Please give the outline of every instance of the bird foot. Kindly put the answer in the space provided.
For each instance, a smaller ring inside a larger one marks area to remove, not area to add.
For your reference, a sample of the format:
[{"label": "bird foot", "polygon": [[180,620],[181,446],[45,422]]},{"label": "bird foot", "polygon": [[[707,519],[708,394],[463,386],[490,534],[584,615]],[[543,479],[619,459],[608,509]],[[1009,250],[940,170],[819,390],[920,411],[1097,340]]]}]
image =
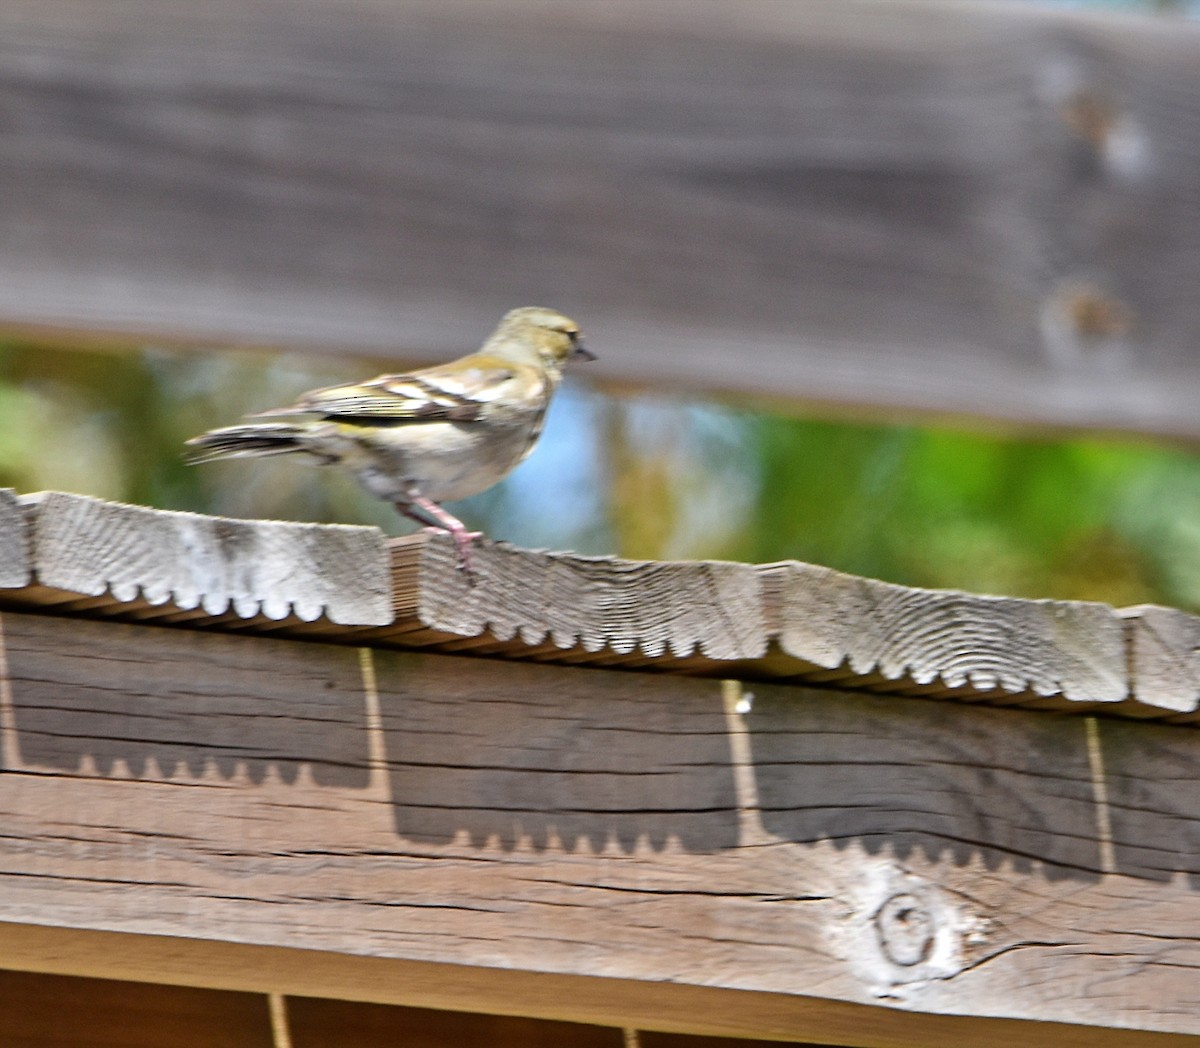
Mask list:
[{"label": "bird foot", "polygon": [[454,540],[458,554],[458,570],[464,573],[470,585],[475,585],[476,579],[473,568],[470,548],[472,541],[483,536],[483,532],[477,531],[458,530],[433,525],[422,528],[422,532],[432,534],[449,534]]},{"label": "bird foot", "polygon": [[[404,501],[398,501],[394,504],[399,512],[423,525],[426,532],[451,534],[458,552],[458,569],[465,574],[470,585],[475,584],[470,551],[470,544],[473,539],[481,537],[482,532],[470,532],[463,523],[436,503],[414,490],[409,491]],[[430,519],[438,523],[429,525]]]}]

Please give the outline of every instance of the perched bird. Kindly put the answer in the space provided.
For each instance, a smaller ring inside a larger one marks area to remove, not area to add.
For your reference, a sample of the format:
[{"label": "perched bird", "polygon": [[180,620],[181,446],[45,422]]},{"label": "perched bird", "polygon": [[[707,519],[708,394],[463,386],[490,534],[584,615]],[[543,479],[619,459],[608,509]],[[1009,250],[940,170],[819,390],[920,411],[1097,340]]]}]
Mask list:
[{"label": "perched bird", "polygon": [[301,396],[292,406],[257,413],[248,417],[293,416],[291,421],[249,423],[213,430],[189,440],[191,462],[297,453],[319,464],[336,465],[354,474],[369,493],[392,503],[399,512],[421,524],[450,533],[456,542],[461,570],[471,573],[470,541],[477,536],[438,503],[473,496],[501,480],[532,451],[541,432],[546,411],[568,360],[595,358],[582,344],[578,324],[556,311],[536,306],[510,310],[479,351],[450,363],[403,374],[383,375],[362,383],[317,389]]}]

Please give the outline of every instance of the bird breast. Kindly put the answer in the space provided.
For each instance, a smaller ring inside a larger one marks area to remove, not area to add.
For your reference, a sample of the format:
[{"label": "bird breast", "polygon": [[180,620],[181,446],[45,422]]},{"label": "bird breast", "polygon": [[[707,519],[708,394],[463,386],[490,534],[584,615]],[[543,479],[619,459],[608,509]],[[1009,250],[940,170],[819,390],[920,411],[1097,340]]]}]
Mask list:
[{"label": "bird breast", "polygon": [[359,440],[355,455],[344,457],[342,464],[357,474],[361,483],[375,496],[392,501],[401,500],[411,488],[437,502],[462,499],[486,490],[514,469],[533,448],[541,427],[541,417],[524,420],[518,425],[441,422],[414,423],[379,427]]}]

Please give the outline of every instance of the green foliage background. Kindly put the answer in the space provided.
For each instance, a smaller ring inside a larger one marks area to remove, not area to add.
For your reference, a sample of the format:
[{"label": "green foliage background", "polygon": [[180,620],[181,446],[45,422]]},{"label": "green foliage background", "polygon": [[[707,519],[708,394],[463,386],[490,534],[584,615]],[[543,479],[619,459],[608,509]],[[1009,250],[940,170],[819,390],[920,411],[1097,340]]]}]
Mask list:
[{"label": "green foliage background", "polygon": [[[1026,436],[932,426],[871,424],[775,414],[711,402],[608,396],[574,380],[557,404],[540,449],[511,479],[459,509],[470,523],[514,542],[636,557],[713,557],[766,562],[794,557],[907,584],[1029,596],[1094,599],[1121,605],[1154,601],[1200,610],[1200,457],[1188,450],[1128,438]],[[187,467],[180,456],[182,441],[201,430],[234,421],[247,412],[284,403],[307,388],[382,371],[381,362],[252,353],[82,349],[11,343],[0,345],[0,484],[25,491],[55,488],[162,507],[247,516],[376,524],[396,533],[407,529],[388,508],[362,495],[348,478],[282,461]]]}]

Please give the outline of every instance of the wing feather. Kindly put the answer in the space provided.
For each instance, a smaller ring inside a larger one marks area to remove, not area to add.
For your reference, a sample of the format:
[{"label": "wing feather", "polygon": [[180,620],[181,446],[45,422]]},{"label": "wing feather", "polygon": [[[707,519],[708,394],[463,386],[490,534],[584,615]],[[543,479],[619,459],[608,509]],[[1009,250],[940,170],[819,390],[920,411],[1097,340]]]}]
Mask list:
[{"label": "wing feather", "polygon": [[306,393],[291,406],[262,412],[258,416],[311,415],[333,418],[385,421],[453,421],[468,422],[478,420],[487,404],[509,392],[518,376],[515,368],[503,364],[465,359],[457,364],[405,374],[382,375],[362,383],[328,387]]}]

